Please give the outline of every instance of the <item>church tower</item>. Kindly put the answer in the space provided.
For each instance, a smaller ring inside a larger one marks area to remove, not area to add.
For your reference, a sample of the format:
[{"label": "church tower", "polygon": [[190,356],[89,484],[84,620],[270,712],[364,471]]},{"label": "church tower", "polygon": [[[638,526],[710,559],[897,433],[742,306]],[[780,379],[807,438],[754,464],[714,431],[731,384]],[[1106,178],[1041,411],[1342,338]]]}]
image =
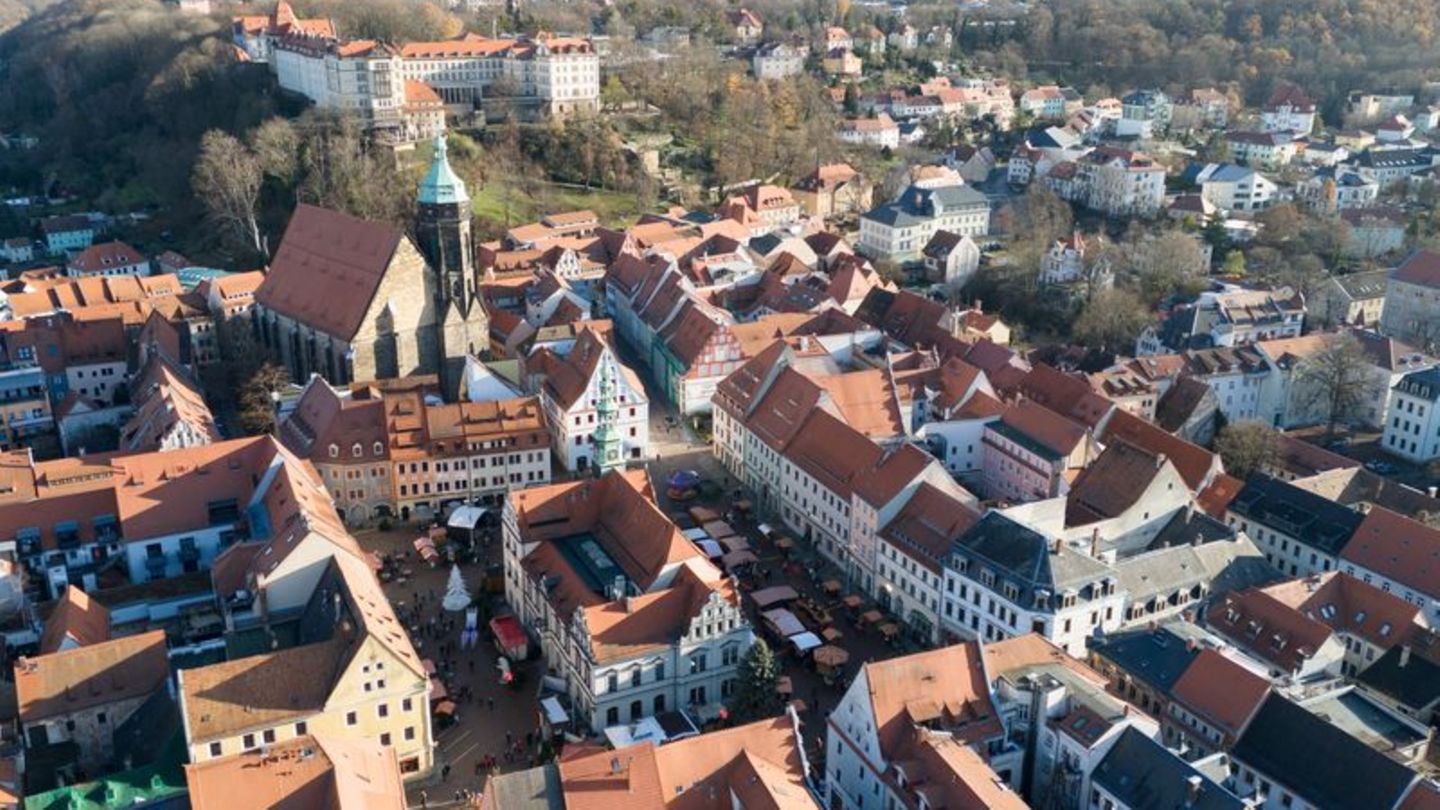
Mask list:
[{"label": "church tower", "polygon": [[618,426],[618,413],[616,384],[614,376],[614,364],[606,353],[602,353],[599,370],[598,395],[596,399],[597,427],[593,435],[595,454],[593,468],[597,476],[623,465],[620,434]]},{"label": "church tower", "polygon": [[471,228],[471,203],[463,180],[455,174],[448,161],[445,137],[442,133],[434,138],[432,163],[420,185],[417,196],[417,241],[435,276],[436,307],[441,353],[441,384],[447,399],[458,398],[466,355],[483,353],[488,341],[488,318],[480,302],[474,270],[474,247]]}]

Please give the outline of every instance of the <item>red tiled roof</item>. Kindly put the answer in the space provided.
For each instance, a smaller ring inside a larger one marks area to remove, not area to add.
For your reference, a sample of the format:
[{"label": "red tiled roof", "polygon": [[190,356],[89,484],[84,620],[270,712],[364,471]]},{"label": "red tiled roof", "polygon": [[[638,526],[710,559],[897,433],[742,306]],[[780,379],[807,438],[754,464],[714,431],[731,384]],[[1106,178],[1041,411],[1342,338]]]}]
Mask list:
[{"label": "red tiled roof", "polygon": [[391,225],[369,222],[338,212],[303,204],[296,208],[270,270],[254,296],[258,304],[348,342],[356,335],[392,260],[405,237]]},{"label": "red tiled roof", "polygon": [[1440,288],[1440,253],[1421,249],[1412,254],[1399,265],[1391,275],[1393,280],[1411,284],[1435,288]]},{"label": "red tiled roof", "polygon": [[1440,598],[1440,531],[1427,525],[1379,506],[1373,506],[1340,554],[1341,559],[1399,583],[1431,598]]},{"label": "red tiled roof", "polygon": [[1157,426],[1123,410],[1116,410],[1112,414],[1101,435],[1103,441],[1108,442],[1122,439],[1152,452],[1163,454],[1177,469],[1191,491],[1198,491],[1210,481],[1212,472],[1218,464],[1216,456],[1203,448],[1172,435]]},{"label": "red tiled roof", "polygon": [[1232,736],[1237,736],[1269,692],[1269,681],[1216,651],[1206,647],[1193,659],[1172,688],[1172,698],[1193,713]]}]

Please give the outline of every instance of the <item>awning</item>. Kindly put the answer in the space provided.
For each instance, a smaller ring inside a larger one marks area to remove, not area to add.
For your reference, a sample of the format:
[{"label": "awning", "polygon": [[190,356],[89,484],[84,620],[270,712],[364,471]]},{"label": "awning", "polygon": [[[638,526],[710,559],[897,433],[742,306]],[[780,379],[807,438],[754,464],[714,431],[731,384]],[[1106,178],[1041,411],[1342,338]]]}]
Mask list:
[{"label": "awning", "polygon": [[786,585],[774,586],[755,591],[751,595],[757,606],[763,610],[773,605],[798,599],[798,594],[793,587]]},{"label": "awning", "polygon": [[762,536],[767,536],[771,534],[773,530],[771,526],[767,523],[760,523],[757,528],[757,529]]},{"label": "awning", "polygon": [[785,609],[777,609],[761,613],[763,617],[773,626],[781,636],[788,637],[807,632],[805,626],[793,613]]},{"label": "awning", "polygon": [[544,710],[546,721],[552,725],[557,725],[568,723],[570,718],[568,714],[560,703],[557,698],[551,696],[541,700],[542,709]]},{"label": "awning", "polygon": [[749,550],[751,546],[746,538],[737,535],[717,537],[717,541],[729,552],[735,552]]},{"label": "awning", "polygon": [[696,528],[686,529],[682,530],[682,534],[688,539],[694,542],[704,539],[709,539],[711,535],[702,528]]},{"label": "awning", "polygon": [[516,617],[512,615],[506,615],[493,618],[488,623],[502,649],[507,652],[525,647],[528,643],[528,637],[523,628]]},{"label": "awning", "polygon": [[722,520],[715,520],[703,524],[703,528],[713,536],[720,537],[734,535],[736,532],[729,524]]},{"label": "awning", "polygon": [[747,550],[731,551],[722,557],[722,563],[727,569],[746,564],[758,562],[758,557],[751,551]]},{"label": "awning", "polygon": [[689,516],[699,525],[703,526],[705,523],[718,520],[720,516],[713,510],[709,508],[696,506],[688,509]]},{"label": "awning", "polygon": [[479,522],[488,510],[484,507],[468,505],[463,505],[454,510],[447,523],[448,528],[471,530],[475,529]]},{"label": "awning", "polygon": [[789,637],[788,641],[796,647],[799,652],[804,653],[817,648],[823,646],[823,641],[813,633],[805,632]]},{"label": "awning", "polygon": [[696,545],[711,559],[722,557],[726,553],[723,547],[716,541],[709,539],[696,540]]}]

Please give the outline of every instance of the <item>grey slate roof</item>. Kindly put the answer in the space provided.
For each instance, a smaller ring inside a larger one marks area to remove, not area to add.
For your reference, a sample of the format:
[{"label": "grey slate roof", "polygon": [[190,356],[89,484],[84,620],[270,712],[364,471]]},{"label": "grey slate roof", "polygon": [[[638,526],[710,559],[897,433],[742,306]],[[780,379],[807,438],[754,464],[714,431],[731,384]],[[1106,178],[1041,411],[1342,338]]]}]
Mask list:
[{"label": "grey slate roof", "polygon": [[1300,797],[1307,804],[1327,810],[1366,810],[1394,807],[1418,776],[1411,770],[1280,695],[1271,693],[1259,709],[1231,751],[1231,756]]},{"label": "grey slate roof", "polygon": [[1252,477],[1231,502],[1229,510],[1244,518],[1293,538],[1311,548],[1332,556],[1338,555],[1354,534],[1364,517],[1359,513],[1319,495],[1264,474]]},{"label": "grey slate roof", "polygon": [[1412,652],[1401,667],[1402,647],[1397,645],[1390,649],[1357,676],[1357,682],[1365,689],[1393,700],[1402,705],[1418,712],[1440,703],[1440,666],[1423,654]]},{"label": "grey slate roof", "polygon": [[1056,551],[1056,542],[998,512],[991,511],[958,538],[952,550],[951,562],[961,559],[970,561],[970,578],[977,578],[980,568],[987,566],[997,574],[997,590],[1001,581],[1011,582],[1021,589],[1021,602],[1027,605],[1033,604],[1034,591],[1045,590],[1053,594],[1069,589],[1077,590],[1112,575],[1111,569],[1102,562],[1076,552],[1063,544]]},{"label": "grey slate roof", "polygon": [[[1124,731],[1092,774],[1092,783],[1109,793],[1131,810],[1243,810],[1246,806],[1242,800],[1132,726]],[[1191,798],[1190,779],[1199,777],[1199,792]]]},{"label": "grey slate roof", "polygon": [[1440,400],[1440,368],[1433,367],[1427,369],[1406,374],[1394,388],[1398,391],[1433,402]]},{"label": "grey slate roof", "polygon": [[864,214],[864,218],[894,227],[909,227],[918,225],[952,211],[984,208],[988,210],[989,201],[983,194],[968,186],[946,186],[938,188],[923,188],[911,185],[895,201],[881,205]]},{"label": "grey slate roof", "polygon": [[495,776],[489,782],[487,787],[491,792],[488,804],[502,810],[566,810],[558,766],[554,762],[542,766]]},{"label": "grey slate roof", "polygon": [[1144,628],[1088,638],[1086,644],[1088,649],[1102,656],[1168,698],[1174,685],[1200,651],[1198,646],[1191,649],[1185,640],[1162,626],[1153,630]]}]

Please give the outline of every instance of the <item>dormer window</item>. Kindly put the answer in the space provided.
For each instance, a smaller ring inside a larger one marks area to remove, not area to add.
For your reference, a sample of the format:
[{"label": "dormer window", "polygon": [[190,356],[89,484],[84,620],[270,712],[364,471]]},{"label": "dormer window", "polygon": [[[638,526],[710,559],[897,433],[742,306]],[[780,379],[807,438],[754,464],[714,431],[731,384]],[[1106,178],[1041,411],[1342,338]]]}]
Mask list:
[{"label": "dormer window", "polygon": [[376,441],[373,446],[373,451],[374,455],[382,455],[384,451],[384,447],[382,442]]},{"label": "dormer window", "polygon": [[339,450],[338,446],[334,444],[331,444],[328,449],[328,453],[330,458],[338,458]]},{"label": "dormer window", "polygon": [[352,447],[352,456],[358,458],[362,456],[363,450],[362,445],[357,442]]}]

